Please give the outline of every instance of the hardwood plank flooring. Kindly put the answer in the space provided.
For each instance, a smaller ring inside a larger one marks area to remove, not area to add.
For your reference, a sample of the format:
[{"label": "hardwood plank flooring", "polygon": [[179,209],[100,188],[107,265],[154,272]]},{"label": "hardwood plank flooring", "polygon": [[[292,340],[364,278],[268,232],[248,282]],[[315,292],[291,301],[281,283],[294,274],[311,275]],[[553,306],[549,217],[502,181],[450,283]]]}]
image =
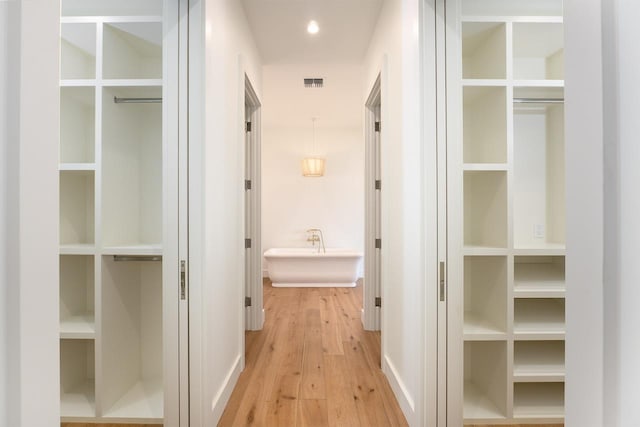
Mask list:
[{"label": "hardwood plank flooring", "polygon": [[273,288],[267,280],[264,284],[265,325],[263,331],[246,333],[246,364],[218,426],[223,427],[249,426],[282,427],[312,426],[401,427],[408,425],[380,368],[380,333],[363,331],[361,323],[362,289],[361,283],[355,288]]}]

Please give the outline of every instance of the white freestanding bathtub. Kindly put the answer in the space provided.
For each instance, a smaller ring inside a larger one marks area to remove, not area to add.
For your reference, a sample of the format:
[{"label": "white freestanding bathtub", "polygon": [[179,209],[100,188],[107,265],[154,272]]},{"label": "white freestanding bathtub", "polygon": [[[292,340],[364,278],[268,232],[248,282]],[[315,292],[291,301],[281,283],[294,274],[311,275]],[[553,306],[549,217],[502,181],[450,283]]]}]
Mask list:
[{"label": "white freestanding bathtub", "polygon": [[274,287],[355,287],[358,276],[359,266],[363,257],[362,253],[353,250],[343,249],[326,249],[326,253],[318,253],[317,248],[275,248],[267,250],[264,254],[267,263],[268,273]]}]

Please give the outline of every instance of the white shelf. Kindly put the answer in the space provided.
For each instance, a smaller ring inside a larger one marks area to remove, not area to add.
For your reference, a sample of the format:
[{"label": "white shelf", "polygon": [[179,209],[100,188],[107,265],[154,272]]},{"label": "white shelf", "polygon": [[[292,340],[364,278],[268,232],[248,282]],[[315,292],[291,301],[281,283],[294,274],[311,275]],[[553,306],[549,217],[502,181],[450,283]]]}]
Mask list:
[{"label": "white shelf", "polygon": [[564,383],[519,383],[514,385],[514,404],[513,406],[514,418],[519,419],[523,418],[530,419],[542,418],[540,419],[559,418],[564,417]]},{"label": "white shelf", "polygon": [[61,12],[63,17],[88,16],[133,16],[156,15],[161,16],[163,12],[163,5],[162,0],[137,0],[133,2],[129,0],[111,0],[107,1],[101,0],[63,0],[61,6]]},{"label": "white shelf", "polygon": [[505,340],[507,339],[507,335],[505,331],[500,329],[495,325],[475,313],[469,312],[464,312],[464,341],[488,341]]},{"label": "white shelf", "polygon": [[61,405],[60,407],[62,422],[73,421],[80,419],[87,419],[96,417],[95,408],[95,384],[93,380],[88,380],[65,392],[61,392]]},{"label": "white shelf", "polygon": [[517,341],[514,345],[514,355],[513,374],[514,382],[560,382],[564,381],[565,375],[565,361],[564,342],[560,341]]},{"label": "white shelf", "polygon": [[95,244],[64,244],[60,246],[60,250],[59,248],[60,255],[91,255],[95,253]]},{"label": "white shelf", "polygon": [[[564,80],[560,79],[520,79],[513,81],[514,89],[514,97],[524,96],[518,93],[518,88],[564,88]],[[561,94],[559,97],[563,96]]]},{"label": "white shelf", "polygon": [[495,256],[508,255],[508,249],[504,247],[497,247],[474,245],[470,245],[466,244],[463,249],[463,256]]},{"label": "white shelf", "polygon": [[102,251],[103,255],[121,255],[144,256],[161,256],[163,252],[161,244],[154,245],[148,244],[141,244],[139,245],[132,245],[114,246],[104,247]]},{"label": "white shelf", "polygon": [[556,243],[541,243],[537,245],[529,245],[525,247],[515,247],[513,251],[514,255],[519,256],[564,256],[566,253],[566,247],[564,244]]},{"label": "white shelf", "polygon": [[507,171],[509,166],[505,163],[466,163],[462,166],[464,171]]},{"label": "white shelf", "polygon": [[476,385],[469,381],[465,381],[464,386],[464,400],[463,415],[465,423],[481,423],[506,419],[506,416],[498,408],[487,396],[486,394],[477,389]]},{"label": "white shelf", "polygon": [[163,419],[163,384],[161,379],[151,379],[136,382],[109,410],[105,411],[104,418],[108,421],[146,423],[162,423]]},{"label": "white shelf", "polygon": [[97,83],[97,79],[60,79],[60,88],[75,87],[95,87]]},{"label": "white shelf", "polygon": [[462,86],[465,87],[505,87],[509,85],[509,81],[505,79],[462,79]]},{"label": "white shelf", "polygon": [[521,262],[516,258],[514,270],[514,297],[519,298],[563,298],[566,290],[564,268],[564,264],[552,261],[555,258],[549,257],[551,262],[531,262],[547,259],[547,257],[536,257],[534,258],[526,258],[529,262]]},{"label": "white shelf", "polygon": [[463,0],[461,11],[464,19],[474,19],[479,16],[484,16],[491,15],[492,20],[498,17],[525,17],[530,16],[534,18],[539,19],[548,17],[556,19],[557,16],[562,16],[563,10],[561,1],[535,1],[527,0],[489,1]]},{"label": "white shelf", "polygon": [[95,163],[62,163],[58,165],[60,171],[95,171],[96,167]]},{"label": "white shelf", "polygon": [[87,314],[85,315],[79,315],[62,319],[60,323],[60,339],[95,339],[95,322],[93,314]]},{"label": "white shelf", "polygon": [[525,340],[564,339],[565,331],[565,324],[564,299],[516,299],[514,305],[514,335],[516,339]]},{"label": "white shelf", "polygon": [[142,78],[140,79],[125,78],[121,79],[103,79],[103,86],[108,87],[129,87],[133,88],[142,87],[152,87],[161,88],[163,84],[162,79],[146,79]]}]

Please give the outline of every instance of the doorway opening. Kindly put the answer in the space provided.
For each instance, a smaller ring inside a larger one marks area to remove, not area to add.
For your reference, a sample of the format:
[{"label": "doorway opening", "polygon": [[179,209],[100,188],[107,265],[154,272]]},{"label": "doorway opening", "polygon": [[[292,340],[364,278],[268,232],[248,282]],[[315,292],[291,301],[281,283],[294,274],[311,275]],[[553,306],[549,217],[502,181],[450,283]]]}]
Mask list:
[{"label": "doorway opening", "polygon": [[245,163],[244,198],[245,214],[245,308],[245,330],[260,330],[264,323],[263,293],[262,288],[261,211],[261,105],[258,97],[248,77],[245,74],[244,100],[245,134],[244,143]]},{"label": "doorway opening", "polygon": [[381,112],[382,108],[381,75],[379,74],[366,102],[365,107],[365,163],[365,267],[363,313],[363,322],[366,330],[380,330],[381,324],[381,306],[382,302],[381,275],[381,245],[382,241],[381,210],[382,201],[381,196],[382,187],[381,168],[381,147],[382,129]]}]

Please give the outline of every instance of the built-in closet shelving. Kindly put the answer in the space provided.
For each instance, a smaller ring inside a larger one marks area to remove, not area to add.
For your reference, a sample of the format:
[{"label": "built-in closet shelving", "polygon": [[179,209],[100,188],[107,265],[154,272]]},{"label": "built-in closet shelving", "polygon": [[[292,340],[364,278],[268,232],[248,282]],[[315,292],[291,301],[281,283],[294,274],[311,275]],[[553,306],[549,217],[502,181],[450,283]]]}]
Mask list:
[{"label": "built-in closet shelving", "polygon": [[162,56],[162,1],[63,0],[61,22],[61,57],[60,214],[60,327],[61,421],[120,423],[163,423],[162,340],[162,110],[159,102],[116,103],[113,98],[140,98],[159,100],[163,93]]},{"label": "built-in closet shelving", "polygon": [[462,5],[462,77],[464,232],[464,420],[470,424],[516,424],[564,422],[564,347],[565,325],[564,223],[565,213],[563,100],[563,26],[561,1],[534,2],[521,0],[467,0]]}]

